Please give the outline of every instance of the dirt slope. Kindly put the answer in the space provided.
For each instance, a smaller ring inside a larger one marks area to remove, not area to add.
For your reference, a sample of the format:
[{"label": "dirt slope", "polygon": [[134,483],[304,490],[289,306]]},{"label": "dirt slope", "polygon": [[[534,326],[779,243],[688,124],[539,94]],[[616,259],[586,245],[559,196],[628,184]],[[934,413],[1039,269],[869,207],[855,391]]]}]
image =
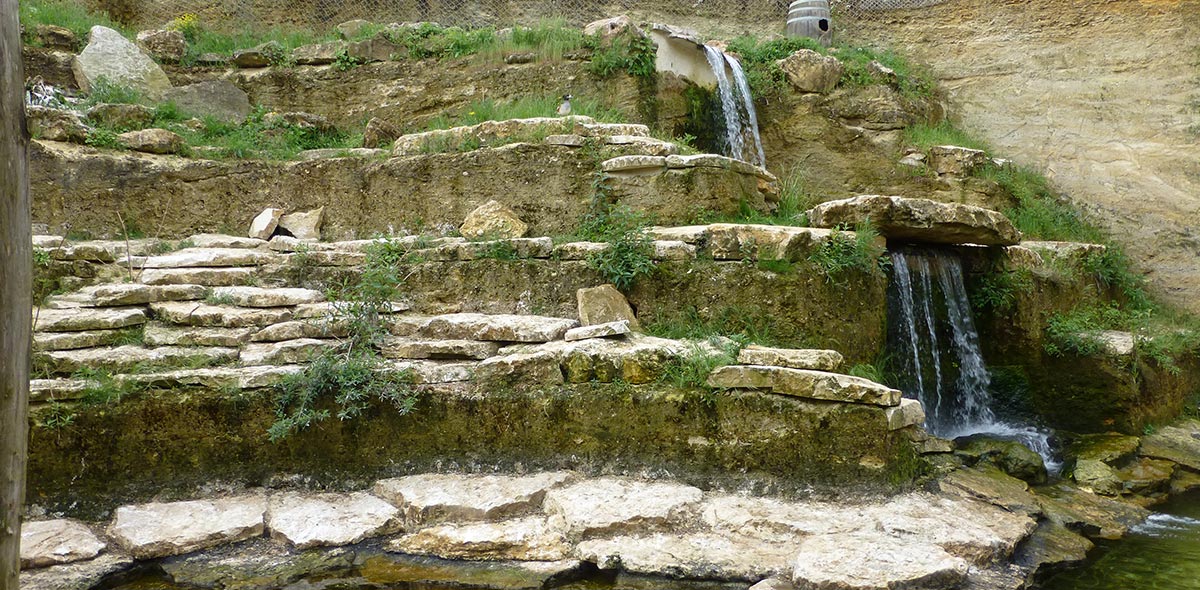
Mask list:
[{"label": "dirt slope", "polygon": [[993,144],[997,152],[1043,170],[1070,198],[1094,215],[1148,272],[1155,288],[1170,300],[1200,313],[1200,0],[952,0],[936,7],[891,13],[884,21],[860,25],[851,35],[886,44],[932,66],[951,94],[953,110],[964,127]]}]

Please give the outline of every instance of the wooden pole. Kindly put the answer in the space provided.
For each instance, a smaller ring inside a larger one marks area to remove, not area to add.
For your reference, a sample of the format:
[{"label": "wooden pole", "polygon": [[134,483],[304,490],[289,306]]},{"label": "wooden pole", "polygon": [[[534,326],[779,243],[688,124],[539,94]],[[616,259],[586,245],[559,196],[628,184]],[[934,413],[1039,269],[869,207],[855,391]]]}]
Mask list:
[{"label": "wooden pole", "polygon": [[17,0],[0,0],[0,590],[18,590],[20,530],[20,516],[24,500],[28,426],[27,405],[30,365],[32,277],[32,248],[27,160],[28,139],[24,110],[24,80]]}]

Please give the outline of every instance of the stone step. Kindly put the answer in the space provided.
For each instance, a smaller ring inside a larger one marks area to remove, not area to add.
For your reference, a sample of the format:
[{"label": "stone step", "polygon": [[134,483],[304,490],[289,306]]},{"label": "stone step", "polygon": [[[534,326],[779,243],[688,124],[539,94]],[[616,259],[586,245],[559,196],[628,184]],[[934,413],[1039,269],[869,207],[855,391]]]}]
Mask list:
[{"label": "stone step", "polygon": [[374,493],[401,509],[408,524],[414,525],[453,521],[497,521],[539,512],[547,491],[578,480],[578,474],[564,471],[542,473],[526,476],[455,474],[424,474],[381,480],[375,483]]},{"label": "stone step", "polygon": [[548,237],[540,237],[454,243],[434,248],[412,251],[412,256],[419,260],[444,262],[459,261],[468,261],[489,258],[514,258],[518,259],[541,258],[549,258],[554,250],[553,240]]},{"label": "stone step", "polygon": [[544,342],[561,339],[567,330],[579,326],[577,321],[560,318],[528,315],[461,313],[436,316],[429,319],[418,331],[419,336],[434,339],[477,340],[505,342]]},{"label": "stone step", "polygon": [[196,369],[187,369],[130,375],[118,375],[114,377],[119,381],[161,388],[200,387],[219,389],[234,387],[245,390],[266,388],[275,385],[287,376],[304,372],[304,367],[300,365],[293,365],[269,366],[233,367],[215,367]]},{"label": "stone step", "polygon": [[[294,310],[293,319],[299,320],[310,319],[334,319],[344,317],[351,314],[354,308],[350,302],[342,301],[328,301],[320,303],[301,304],[296,306]],[[383,312],[395,314],[406,312],[411,309],[411,305],[407,302],[393,301],[390,305],[390,310]]]},{"label": "stone step", "polygon": [[[549,359],[559,364],[564,379],[571,383],[624,381],[633,384],[645,384],[657,380],[670,361],[694,354],[715,354],[718,350],[710,343],[696,343],[652,337],[631,332],[623,338],[594,338],[569,342],[559,341],[536,345],[514,345],[500,349],[501,355],[549,355]],[[526,364],[526,370],[534,369],[553,377],[549,370],[533,364],[542,357],[516,357]],[[489,363],[506,363],[504,356],[489,359]]]},{"label": "stone step", "polygon": [[732,365],[715,369],[708,379],[708,386],[719,388],[735,388],[768,390],[776,393],[803,398],[891,407],[900,405],[901,392],[866,379],[852,376],[826,372],[754,365]]},{"label": "stone step", "polygon": [[342,338],[348,334],[348,329],[345,322],[331,321],[324,319],[310,319],[308,320],[295,320],[271,325],[254,332],[250,337],[250,342],[278,342],[308,338],[317,339]]},{"label": "stone step", "polygon": [[148,320],[143,308],[131,308],[81,309],[55,310],[34,310],[33,315],[34,322],[33,331],[52,332],[64,332],[118,329],[143,324]]},{"label": "stone step", "polygon": [[239,347],[248,342],[257,329],[253,328],[228,328],[180,327],[163,325],[156,322],[147,323],[143,336],[145,346],[200,346]]},{"label": "stone step", "polygon": [[98,381],[83,379],[31,379],[30,384],[30,390],[29,399],[31,403],[58,401],[69,401],[81,399],[86,395],[89,390],[100,385]]},{"label": "stone step", "polygon": [[841,354],[833,350],[787,349],[772,348],[755,345],[749,345],[741,350],[738,357],[738,363],[748,365],[778,366],[782,367],[823,371],[835,371],[842,363],[844,359]]},{"label": "stone step", "polygon": [[482,360],[496,355],[499,349],[499,343],[473,340],[416,340],[401,338],[389,338],[381,347],[380,351],[385,358],[394,359],[459,359]]},{"label": "stone step", "polygon": [[26,521],[21,524],[20,547],[20,568],[25,569],[38,568],[92,559],[107,547],[106,543],[99,538],[82,522],[65,519],[38,521]]},{"label": "stone step", "polygon": [[277,342],[247,344],[241,351],[241,364],[244,366],[293,364],[310,362],[314,357],[325,350],[338,345],[340,341],[334,340],[322,340],[307,338]]},{"label": "stone step", "polygon": [[[822,229],[752,224],[735,224],[719,223],[708,226],[707,235],[708,239],[707,250],[715,260],[779,260],[796,261],[806,258],[811,251],[829,239],[832,230]],[[847,232],[850,237],[854,236],[853,232]]]},{"label": "stone step", "polygon": [[138,559],[151,559],[187,553],[210,547],[251,539],[263,535],[267,505],[265,496],[255,495],[246,497],[126,506],[118,508],[109,533],[120,546]]},{"label": "stone step", "polygon": [[265,248],[269,242],[260,239],[240,236],[234,236],[219,234],[198,234],[187,238],[186,242],[191,242],[194,247],[204,249],[256,249]]},{"label": "stone step", "polygon": [[324,294],[315,290],[300,288],[265,288],[244,286],[238,287],[219,287],[212,289],[209,301],[221,301],[225,304],[245,307],[260,308],[287,307],[305,304],[324,302],[325,298]]},{"label": "stone step", "polygon": [[566,559],[571,551],[561,530],[542,515],[493,523],[453,524],[433,526],[389,541],[385,546],[386,551],[415,555],[425,555],[448,559],[485,560],[556,561]]},{"label": "stone step", "polygon": [[141,305],[157,302],[198,300],[205,298],[208,292],[206,287],[199,285],[180,284],[172,285],[152,285],[133,283],[115,283],[89,286],[72,293],[50,297],[46,307],[60,309],[86,307],[107,307]]},{"label": "stone step", "polygon": [[141,271],[137,278],[140,282],[149,285],[165,285],[194,284],[209,287],[248,285],[258,280],[259,270],[254,268],[229,267],[231,268],[200,268],[148,269]]},{"label": "stone step", "polygon": [[64,350],[72,350],[114,345],[123,340],[131,337],[130,332],[137,328],[126,328],[128,329],[100,330],[73,332],[34,332],[33,337],[33,350],[37,352]]},{"label": "stone step", "polygon": [[239,328],[246,327],[263,327],[292,320],[292,310],[287,308],[246,308],[198,303],[169,302],[151,304],[150,308],[155,317],[162,321],[183,326]]},{"label": "stone step", "polygon": [[547,491],[544,504],[545,511],[553,517],[561,520],[567,529],[569,538],[583,539],[659,529],[682,523],[695,517],[703,494],[699,488],[673,483],[651,483],[621,478],[598,478]]},{"label": "stone step", "polygon": [[297,550],[323,546],[339,546],[357,543],[367,538],[395,533],[401,529],[399,509],[377,497],[365,492],[356,492],[349,494],[282,494],[271,498],[266,513],[266,525],[270,538],[286,542]]},{"label": "stone step", "polygon": [[148,366],[172,366],[202,364],[215,364],[232,362],[238,360],[239,352],[236,348],[210,347],[171,347],[145,348],[138,346],[126,345],[126,346],[43,352],[34,354],[35,362],[56,374],[70,374],[83,368],[96,369],[104,369],[114,372],[123,372],[142,369]]},{"label": "stone step", "polygon": [[564,336],[564,341],[571,342],[596,338],[607,338],[623,336],[632,332],[629,320],[620,320],[618,321],[579,327],[567,331]]},{"label": "stone step", "polygon": [[280,257],[268,251],[237,248],[188,248],[171,254],[146,257],[140,264],[135,264],[136,268],[153,269],[168,269],[254,266],[283,262]]},{"label": "stone step", "polygon": [[419,385],[431,385],[469,382],[474,380],[480,363],[473,362],[421,360],[401,360],[392,362],[387,366],[394,371],[402,371],[410,373],[413,379],[413,383]]}]

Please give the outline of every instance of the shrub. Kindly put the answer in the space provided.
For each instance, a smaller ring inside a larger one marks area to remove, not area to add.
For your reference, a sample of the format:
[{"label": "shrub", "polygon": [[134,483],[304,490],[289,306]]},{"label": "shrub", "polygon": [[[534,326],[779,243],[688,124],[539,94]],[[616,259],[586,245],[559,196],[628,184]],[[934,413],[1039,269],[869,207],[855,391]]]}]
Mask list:
[{"label": "shrub", "polygon": [[659,380],[680,388],[707,388],[707,377],[717,368],[736,363],[741,345],[733,341],[721,341],[711,339],[707,348],[695,343],[690,344],[686,354],[671,359],[665,366]]},{"label": "shrub", "polygon": [[[601,274],[603,278],[622,291],[626,291],[640,278],[653,273],[656,268],[652,258],[653,250],[652,240],[645,234],[645,228],[648,224],[647,216],[623,206],[615,206],[598,203],[595,210],[584,217],[576,234],[579,239],[608,243],[607,248],[588,257],[588,265]],[[597,186],[599,191],[603,191],[604,175],[597,175]]]},{"label": "shrub", "polygon": [[628,35],[620,35],[612,40],[608,47],[599,49],[594,53],[588,67],[590,72],[600,78],[608,78],[622,71],[637,78],[652,79],[656,77],[656,47],[650,39],[644,37]]},{"label": "shrub", "polygon": [[984,275],[980,280],[977,287],[971,292],[971,301],[973,309],[977,311],[992,310],[1000,312],[1010,310],[1016,302],[1018,293],[1030,290],[1034,286],[1032,272],[1026,268],[1010,271],[1003,270]]},{"label": "shrub", "polygon": [[826,241],[821,244],[809,257],[810,261],[823,271],[828,282],[840,284],[847,273],[854,272],[870,273],[890,262],[883,256],[884,250],[877,245],[878,233],[869,222],[857,225],[853,236],[847,235],[844,228],[835,229]]}]

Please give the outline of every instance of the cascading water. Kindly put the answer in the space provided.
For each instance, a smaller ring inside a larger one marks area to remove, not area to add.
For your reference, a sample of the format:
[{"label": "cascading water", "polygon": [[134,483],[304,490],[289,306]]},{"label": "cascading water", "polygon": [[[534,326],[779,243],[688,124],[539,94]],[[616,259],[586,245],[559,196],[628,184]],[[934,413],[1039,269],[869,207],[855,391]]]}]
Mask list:
[{"label": "cascading water", "polygon": [[[760,166],[765,166],[765,157],[759,132],[756,112],[748,83],[740,63],[734,58],[716,48],[705,45],[704,49],[706,58],[718,82],[718,90],[725,130],[725,141],[728,151],[727,155],[753,163]],[[748,134],[753,144],[747,147],[746,138]],[[732,82],[726,71],[727,67],[732,74]],[[747,155],[749,148],[754,149]]]},{"label": "cascading water", "polygon": [[891,252],[893,271],[889,316],[896,319],[888,330],[894,353],[904,369],[901,373],[904,391],[914,393],[926,409],[926,428],[938,437],[953,438],[975,434],[988,434],[1021,442],[1043,457],[1049,471],[1056,471],[1059,466],[1046,433],[1029,426],[1013,425],[997,419],[991,405],[990,380],[981,352],[964,283],[962,265],[958,258],[944,252],[903,249]]}]

